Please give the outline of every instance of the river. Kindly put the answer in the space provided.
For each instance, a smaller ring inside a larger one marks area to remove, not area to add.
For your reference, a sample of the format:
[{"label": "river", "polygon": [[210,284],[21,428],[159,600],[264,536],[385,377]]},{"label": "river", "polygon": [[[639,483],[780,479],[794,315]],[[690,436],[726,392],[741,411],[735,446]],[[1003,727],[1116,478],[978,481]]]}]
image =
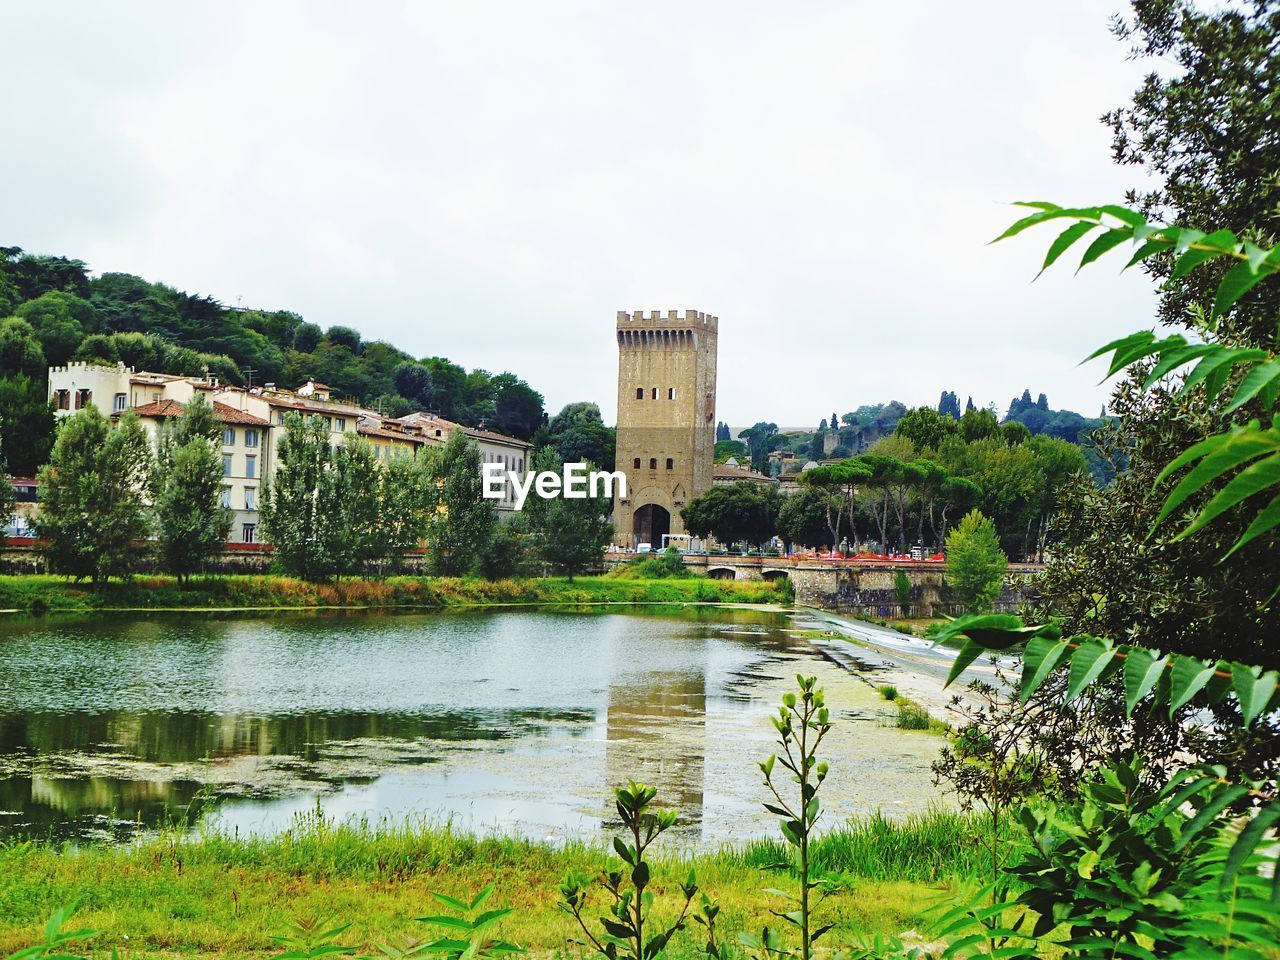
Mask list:
[{"label": "river", "polygon": [[318,805],[326,817],[400,821],[410,817],[444,820],[477,832],[518,833],[548,840],[595,836],[612,824],[608,790],[631,776],[656,784],[661,801],[679,809],[679,836],[696,845],[713,845],[771,831],[755,761],[773,751],[769,715],[798,672],[819,675],[836,722],[824,750],[834,770],[826,788],[831,821],[877,810],[896,816],[938,805],[928,766],[942,742],[932,734],[899,730],[872,685],[887,667],[859,660],[858,648],[840,639],[810,639],[814,622],[791,612],[705,607],[639,612],[512,609],[437,613],[116,616],[16,619],[0,624],[0,836],[50,836],[84,841],[124,839],[203,809],[206,824],[233,834],[275,834]]}]

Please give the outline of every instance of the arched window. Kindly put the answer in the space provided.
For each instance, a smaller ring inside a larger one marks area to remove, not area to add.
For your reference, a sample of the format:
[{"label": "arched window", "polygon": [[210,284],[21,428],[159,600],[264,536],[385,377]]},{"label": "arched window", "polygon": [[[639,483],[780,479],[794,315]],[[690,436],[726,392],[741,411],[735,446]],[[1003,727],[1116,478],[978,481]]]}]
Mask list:
[{"label": "arched window", "polygon": [[657,458],[651,458],[649,462],[649,469],[653,470],[657,469]]},{"label": "arched window", "polygon": [[675,400],[675,388],[671,386],[668,390],[668,400]]},{"label": "arched window", "polygon": [[654,400],[658,399],[658,388],[653,386],[652,391],[652,399]]},{"label": "arched window", "polygon": [[636,387],[636,399],[642,400],[644,397],[644,391],[642,387]]},{"label": "arched window", "polygon": [[641,465],[641,458],[637,457],[638,458],[634,458],[634,469],[640,469]]},{"label": "arched window", "polygon": [[666,458],[666,470],[672,470],[674,466],[673,458]]}]

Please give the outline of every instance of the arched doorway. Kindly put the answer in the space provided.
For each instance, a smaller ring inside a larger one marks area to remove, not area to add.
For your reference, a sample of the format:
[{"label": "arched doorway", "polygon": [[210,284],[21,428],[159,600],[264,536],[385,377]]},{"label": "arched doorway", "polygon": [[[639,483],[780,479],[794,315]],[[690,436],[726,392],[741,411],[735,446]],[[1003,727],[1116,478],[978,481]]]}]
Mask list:
[{"label": "arched doorway", "polygon": [[660,550],[662,546],[662,537],[670,532],[670,512],[658,504],[645,504],[634,511],[633,520],[634,541],[637,545],[641,543],[650,543],[654,550]]}]

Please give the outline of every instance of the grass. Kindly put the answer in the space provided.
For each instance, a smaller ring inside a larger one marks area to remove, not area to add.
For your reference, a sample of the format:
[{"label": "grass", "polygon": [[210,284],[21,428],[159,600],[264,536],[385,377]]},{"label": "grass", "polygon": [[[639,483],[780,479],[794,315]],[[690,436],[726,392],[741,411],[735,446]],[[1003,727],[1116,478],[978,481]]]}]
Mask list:
[{"label": "grass", "polygon": [[320,584],[277,575],[222,575],[192,580],[182,587],[169,576],[138,576],[126,581],[113,581],[100,590],[51,575],[0,576],[0,607],[34,613],[138,609],[189,609],[347,607],[405,607],[438,608],[495,604],[691,603],[785,603],[789,595],[787,585],[758,581],[720,581],[707,578],[659,579],[592,577],[489,581],[477,578],[438,578],[405,576],[370,579],[348,578]]},{"label": "grass", "polygon": [[895,685],[888,684],[877,686],[877,691],[884,700],[890,701],[894,701],[898,699],[899,693]]},{"label": "grass", "polygon": [[933,733],[944,734],[950,732],[950,726],[945,722],[932,717],[925,708],[916,703],[905,698],[898,698],[897,703],[898,709],[896,726],[902,729],[915,730],[925,730]]},{"label": "grass", "polygon": [[[122,956],[259,957],[276,953],[270,937],[294,917],[331,915],[352,925],[341,941],[370,951],[375,943],[421,937],[430,932],[412,919],[435,911],[431,891],[470,896],[490,882],[497,884],[493,905],[516,908],[499,932],[542,955],[562,949],[572,932],[569,919],[556,908],[557,887],[567,870],[597,873],[606,861],[602,848],[573,843],[558,847],[516,838],[481,839],[428,822],[330,824],[315,815],[298,818],[293,829],[275,839],[234,839],[219,835],[164,834],[128,847],[63,848],[39,841],[0,845],[0,957],[36,940],[45,919],[57,907],[74,901],[80,905],[73,925],[103,931],[92,947],[99,956],[118,946]],[[895,933],[920,925],[923,911],[979,862],[989,829],[982,819],[958,813],[936,812],[897,822],[878,817],[854,822],[820,837],[812,854],[820,869],[840,874],[849,885],[824,907],[843,930]],[[727,939],[775,920],[768,911],[780,902],[764,890],[792,885],[786,876],[765,868],[786,856],[782,843],[759,841],[690,858],[672,852],[655,861],[658,905],[671,902],[675,881],[695,866],[701,887],[722,902],[722,931]],[[695,931],[685,931],[672,943],[671,957],[701,957],[702,945]]]}]

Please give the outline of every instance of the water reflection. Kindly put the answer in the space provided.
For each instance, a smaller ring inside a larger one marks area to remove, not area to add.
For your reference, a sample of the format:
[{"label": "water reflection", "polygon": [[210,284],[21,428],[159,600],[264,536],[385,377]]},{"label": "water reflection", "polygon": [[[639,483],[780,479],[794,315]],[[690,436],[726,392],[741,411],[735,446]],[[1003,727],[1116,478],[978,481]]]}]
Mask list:
[{"label": "water reflection", "polygon": [[767,715],[784,681],[798,669],[825,672],[851,706],[849,752],[866,751],[856,793],[891,804],[903,789],[877,780],[884,769],[926,791],[929,747],[882,728],[873,692],[790,635],[783,613],[697,609],[644,615],[526,611],[419,615],[115,618],[10,622],[0,625],[0,835],[121,836],[217,803],[216,819],[228,829],[275,832],[318,801],[328,815],[401,816],[411,813],[446,815],[473,829],[515,830],[552,837],[593,832],[612,819],[607,790],[631,776],[655,782],[665,803],[679,807],[686,837],[716,840],[759,825],[751,760],[768,746]]}]

